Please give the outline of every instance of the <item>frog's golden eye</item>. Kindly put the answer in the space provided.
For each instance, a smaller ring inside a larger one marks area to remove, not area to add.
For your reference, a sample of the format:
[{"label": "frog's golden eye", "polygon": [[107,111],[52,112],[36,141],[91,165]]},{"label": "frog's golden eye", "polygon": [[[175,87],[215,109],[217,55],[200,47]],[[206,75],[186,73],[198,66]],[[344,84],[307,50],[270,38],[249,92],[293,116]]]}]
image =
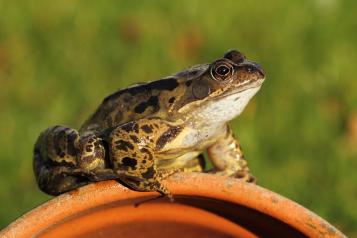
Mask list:
[{"label": "frog's golden eye", "polygon": [[211,74],[212,78],[218,81],[224,81],[228,79],[230,79],[234,72],[234,69],[232,65],[226,62],[216,62],[211,69]]}]

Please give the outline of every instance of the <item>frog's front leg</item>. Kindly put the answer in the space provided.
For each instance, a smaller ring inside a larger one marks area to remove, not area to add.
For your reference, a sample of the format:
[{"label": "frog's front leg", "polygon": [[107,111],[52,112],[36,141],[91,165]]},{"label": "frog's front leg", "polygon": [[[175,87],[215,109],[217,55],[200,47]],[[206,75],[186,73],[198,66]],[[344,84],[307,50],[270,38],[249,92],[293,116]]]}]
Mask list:
[{"label": "frog's front leg", "polygon": [[227,124],[227,130],[225,135],[216,141],[213,145],[208,148],[208,154],[211,161],[215,169],[215,173],[228,176],[236,177],[248,182],[255,182],[255,178],[249,173],[249,169],[246,161],[243,154],[239,141],[235,138],[233,132]]},{"label": "frog's front leg", "polygon": [[113,164],[113,169],[127,174],[120,180],[126,185],[135,190],[142,191],[156,191],[172,199],[172,195],[168,189],[162,185],[161,181],[165,178],[178,171],[177,169],[161,170],[159,171],[157,167],[156,154],[160,149],[165,139],[168,139],[170,129],[175,130],[166,121],[159,119],[149,118],[131,122],[118,126],[116,129],[112,131],[108,138],[109,150],[110,158]]}]

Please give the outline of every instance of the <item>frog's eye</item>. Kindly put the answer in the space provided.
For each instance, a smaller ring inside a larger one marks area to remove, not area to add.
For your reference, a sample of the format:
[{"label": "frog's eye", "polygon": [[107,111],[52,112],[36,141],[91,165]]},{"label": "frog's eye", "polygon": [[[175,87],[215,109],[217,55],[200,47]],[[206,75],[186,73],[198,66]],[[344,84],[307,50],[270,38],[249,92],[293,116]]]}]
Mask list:
[{"label": "frog's eye", "polygon": [[212,78],[218,81],[224,81],[228,79],[230,79],[234,72],[234,69],[232,65],[226,62],[216,62],[211,69],[211,74]]}]

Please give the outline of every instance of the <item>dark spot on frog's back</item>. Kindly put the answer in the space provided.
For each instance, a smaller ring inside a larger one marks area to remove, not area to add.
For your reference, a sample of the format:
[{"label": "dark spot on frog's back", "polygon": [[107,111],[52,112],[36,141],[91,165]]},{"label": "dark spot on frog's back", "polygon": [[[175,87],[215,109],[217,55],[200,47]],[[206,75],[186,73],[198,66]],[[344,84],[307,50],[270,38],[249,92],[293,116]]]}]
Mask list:
[{"label": "dark spot on frog's back", "polygon": [[[146,84],[141,84],[131,87],[119,90],[106,97],[103,101],[104,103],[108,101],[114,100],[124,94],[127,93],[133,96],[134,96],[140,93],[145,92],[145,90],[147,90]],[[127,100],[128,100],[131,98],[129,97],[124,98]]]},{"label": "dark spot on frog's back", "polygon": [[145,112],[148,107],[152,107],[153,108],[153,112],[157,112],[159,110],[159,106],[158,97],[156,96],[152,96],[147,100],[149,101],[139,103],[134,109],[135,112],[140,114],[141,113]]},{"label": "dark spot on frog's back", "polygon": [[155,81],[154,81],[148,84],[147,86],[152,90],[157,90],[159,91],[163,90],[167,90],[171,91],[175,89],[179,85],[176,78],[172,77],[164,79],[161,80]]},{"label": "dark spot on frog's back", "polygon": [[135,169],[135,168],[137,164],[137,160],[135,158],[125,157],[122,160],[122,164],[125,166],[130,167],[134,169]]},{"label": "dark spot on frog's back", "polygon": [[163,90],[167,90],[171,91],[180,85],[179,84],[176,78],[172,77],[168,78],[167,78],[156,81],[152,81],[154,82],[140,84],[135,86],[120,90],[106,97],[103,101],[105,103],[108,101],[114,100],[124,94],[127,93],[133,96],[134,96],[141,93],[145,94],[153,90],[161,91]]},{"label": "dark spot on frog's back", "polygon": [[145,102],[143,102],[139,104],[134,108],[135,113],[142,113],[146,110],[147,106],[147,103]]}]

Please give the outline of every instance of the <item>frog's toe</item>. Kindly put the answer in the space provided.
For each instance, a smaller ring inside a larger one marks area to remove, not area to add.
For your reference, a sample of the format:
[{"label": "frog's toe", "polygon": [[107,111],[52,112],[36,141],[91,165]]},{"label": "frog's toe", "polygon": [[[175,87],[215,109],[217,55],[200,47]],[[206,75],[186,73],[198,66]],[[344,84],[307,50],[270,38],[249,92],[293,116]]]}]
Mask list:
[{"label": "frog's toe", "polygon": [[255,177],[248,172],[246,171],[240,171],[234,176],[237,178],[243,181],[250,183],[256,184],[257,182],[257,181],[256,177]]},{"label": "frog's toe", "polygon": [[164,186],[160,183],[158,183],[157,186],[156,191],[160,193],[161,195],[166,196],[169,198],[170,202],[174,202],[174,199],[172,193]]}]

